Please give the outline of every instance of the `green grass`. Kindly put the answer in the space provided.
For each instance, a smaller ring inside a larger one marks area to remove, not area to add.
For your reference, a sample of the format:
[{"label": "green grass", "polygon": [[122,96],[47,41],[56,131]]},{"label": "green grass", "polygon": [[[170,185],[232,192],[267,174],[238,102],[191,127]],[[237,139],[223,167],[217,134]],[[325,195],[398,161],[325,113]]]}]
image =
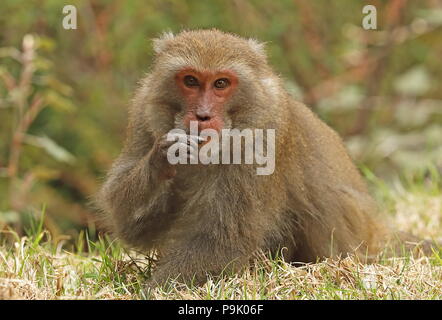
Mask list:
[{"label": "green grass", "polygon": [[[87,233],[80,233],[73,250],[68,250],[63,240],[55,243],[48,232],[44,230],[41,220],[31,224],[25,237],[19,237],[13,232],[5,232],[0,235],[0,299],[219,299],[442,299],[442,252],[436,252],[430,257],[404,257],[386,258],[375,264],[362,264],[353,258],[331,259],[314,264],[294,267],[275,258],[258,257],[255,265],[242,273],[218,280],[211,279],[202,287],[190,287],[180,284],[173,284],[147,292],[143,288],[150,275],[153,266],[152,259],[136,252],[126,249],[117,241],[102,237],[97,241],[88,240]],[[442,237],[442,192],[440,175],[430,170],[425,173],[399,179],[389,186],[366,171],[365,175],[374,188],[373,192],[388,220],[398,229],[411,232],[421,237],[436,239]]]}]

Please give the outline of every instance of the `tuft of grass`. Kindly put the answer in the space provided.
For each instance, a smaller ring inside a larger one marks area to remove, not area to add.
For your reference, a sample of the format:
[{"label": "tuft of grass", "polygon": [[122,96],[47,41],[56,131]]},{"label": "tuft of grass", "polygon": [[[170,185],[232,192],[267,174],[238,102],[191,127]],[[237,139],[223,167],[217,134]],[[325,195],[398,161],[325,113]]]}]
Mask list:
[{"label": "tuft of grass", "polygon": [[[220,278],[211,278],[201,287],[173,283],[147,292],[144,287],[155,264],[153,258],[125,248],[117,241],[102,236],[96,241],[89,240],[87,232],[82,232],[76,241],[76,250],[65,250],[63,240],[55,242],[48,231],[44,230],[41,219],[30,224],[25,237],[19,237],[12,231],[0,232],[0,299],[442,299],[442,251],[434,252],[432,256],[418,258],[407,255],[401,257],[385,258],[374,264],[363,264],[353,257],[330,259],[313,264],[308,264],[295,267],[282,261],[280,257],[259,256],[254,265],[241,273]],[[436,239],[442,237],[442,179],[437,171],[430,170],[419,174],[398,179],[389,186],[366,170],[365,175],[373,187],[381,209],[390,220],[396,229],[413,233],[419,237]]]}]

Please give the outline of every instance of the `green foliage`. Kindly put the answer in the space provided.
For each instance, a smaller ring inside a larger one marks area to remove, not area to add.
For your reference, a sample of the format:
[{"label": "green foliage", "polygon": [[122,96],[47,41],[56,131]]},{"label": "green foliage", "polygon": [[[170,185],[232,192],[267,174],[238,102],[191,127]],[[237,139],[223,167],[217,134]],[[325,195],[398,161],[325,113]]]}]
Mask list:
[{"label": "green foliage", "polygon": [[[137,81],[148,70],[153,54],[150,39],[165,31],[213,27],[265,41],[270,62],[285,80],[287,89],[297,98],[305,102],[342,135],[353,157],[361,167],[370,168],[374,175],[391,181],[418,172],[424,172],[431,177],[428,168],[438,171],[442,169],[442,65],[439,60],[442,49],[442,7],[434,1],[413,1],[402,7],[397,1],[375,2],[378,9],[378,31],[366,31],[361,28],[363,2],[351,0],[337,1],[248,0],[229,1],[165,0],[131,1],[81,0],[69,1],[78,8],[78,30],[66,30],[62,28],[64,2],[54,0],[34,1],[1,0],[0,5],[0,128],[0,195],[0,224],[11,224],[21,229],[21,215],[38,215],[42,203],[46,203],[45,225],[56,237],[64,233],[77,237],[79,227],[93,227],[89,200],[97,189],[102,176],[120,150],[126,124],[126,109]],[[16,173],[9,171],[13,135],[20,121],[19,105],[29,109],[38,96],[43,106],[25,132]],[[32,75],[27,86],[11,86],[11,80],[19,83],[27,66],[19,59],[23,52],[23,38],[30,33],[34,36],[35,46]]]}]

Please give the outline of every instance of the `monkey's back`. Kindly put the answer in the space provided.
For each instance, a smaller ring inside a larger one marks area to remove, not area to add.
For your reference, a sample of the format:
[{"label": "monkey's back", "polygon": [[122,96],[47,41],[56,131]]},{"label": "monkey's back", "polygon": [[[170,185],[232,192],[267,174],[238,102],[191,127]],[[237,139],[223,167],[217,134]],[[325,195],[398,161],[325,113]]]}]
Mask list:
[{"label": "monkey's back", "polygon": [[296,218],[295,237],[296,248],[292,259],[304,261],[315,261],[317,258],[342,254],[355,253],[360,256],[370,258],[378,252],[380,243],[384,236],[384,228],[376,221],[377,209],[358,170],[355,166],[338,134],[317,117],[313,112],[304,105],[289,98],[290,121],[291,127],[290,136],[287,140],[287,158],[291,159],[292,168],[286,172],[293,173],[287,178],[287,182],[293,209],[290,213]]}]

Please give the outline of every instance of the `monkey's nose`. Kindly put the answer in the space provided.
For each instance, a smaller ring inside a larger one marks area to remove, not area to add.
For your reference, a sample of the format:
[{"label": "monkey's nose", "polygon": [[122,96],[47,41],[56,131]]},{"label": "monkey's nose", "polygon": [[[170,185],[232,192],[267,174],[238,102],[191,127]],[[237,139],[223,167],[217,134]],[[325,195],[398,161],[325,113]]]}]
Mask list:
[{"label": "monkey's nose", "polygon": [[196,117],[198,121],[203,122],[211,120],[212,116],[210,112],[204,111],[197,111],[196,113]]}]

